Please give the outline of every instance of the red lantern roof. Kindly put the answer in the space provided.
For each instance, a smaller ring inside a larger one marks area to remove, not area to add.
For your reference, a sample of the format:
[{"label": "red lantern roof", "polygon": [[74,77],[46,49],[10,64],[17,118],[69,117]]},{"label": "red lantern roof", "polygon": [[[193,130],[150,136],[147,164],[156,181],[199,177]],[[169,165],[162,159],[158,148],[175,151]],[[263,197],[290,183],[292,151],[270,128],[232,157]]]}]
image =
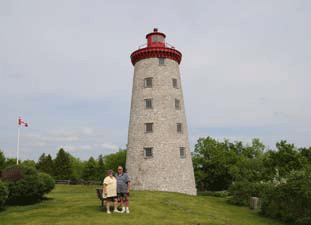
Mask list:
[{"label": "red lantern roof", "polygon": [[131,60],[133,65],[135,65],[137,61],[148,58],[168,58],[172,59],[176,61],[180,64],[182,56],[182,53],[174,48],[174,47],[165,42],[165,37],[167,36],[163,33],[159,32],[157,28],[154,28],[154,31],[146,35],[147,43],[147,47],[143,48],[140,48],[132,53],[131,56]]}]

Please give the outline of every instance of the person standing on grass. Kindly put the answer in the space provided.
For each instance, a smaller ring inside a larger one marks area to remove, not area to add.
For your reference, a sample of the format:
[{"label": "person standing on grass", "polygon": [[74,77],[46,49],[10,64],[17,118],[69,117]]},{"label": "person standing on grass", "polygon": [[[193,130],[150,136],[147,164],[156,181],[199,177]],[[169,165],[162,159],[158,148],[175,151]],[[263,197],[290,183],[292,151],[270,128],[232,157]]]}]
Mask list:
[{"label": "person standing on grass", "polygon": [[119,212],[117,209],[118,202],[117,201],[117,190],[116,186],[117,182],[115,177],[113,176],[113,172],[112,170],[108,170],[108,176],[104,179],[103,184],[103,189],[106,199],[106,203],[107,213],[110,214],[111,214],[110,209],[110,201],[114,200],[114,211],[112,212]]},{"label": "person standing on grass", "polygon": [[116,174],[117,184],[117,192],[118,198],[120,198],[122,210],[121,213],[125,213],[123,212],[129,213],[129,199],[130,185],[130,181],[126,173],[123,173],[123,169],[122,166],[119,166],[118,169],[118,174]]}]

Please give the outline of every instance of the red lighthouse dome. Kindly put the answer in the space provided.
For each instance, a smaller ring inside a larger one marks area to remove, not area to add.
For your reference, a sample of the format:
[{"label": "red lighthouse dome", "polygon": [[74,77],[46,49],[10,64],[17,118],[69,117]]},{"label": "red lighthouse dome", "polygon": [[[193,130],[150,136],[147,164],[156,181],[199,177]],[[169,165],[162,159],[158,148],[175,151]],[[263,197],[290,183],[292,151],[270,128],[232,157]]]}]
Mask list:
[{"label": "red lighthouse dome", "polygon": [[137,61],[148,58],[169,58],[176,61],[180,64],[182,56],[181,52],[177,50],[172,46],[171,46],[165,42],[165,37],[167,36],[163,33],[159,32],[158,31],[157,27],[156,29],[155,27],[153,32],[146,35],[147,43],[147,47],[139,49],[135,51],[131,54],[131,60],[133,65],[135,65]]}]

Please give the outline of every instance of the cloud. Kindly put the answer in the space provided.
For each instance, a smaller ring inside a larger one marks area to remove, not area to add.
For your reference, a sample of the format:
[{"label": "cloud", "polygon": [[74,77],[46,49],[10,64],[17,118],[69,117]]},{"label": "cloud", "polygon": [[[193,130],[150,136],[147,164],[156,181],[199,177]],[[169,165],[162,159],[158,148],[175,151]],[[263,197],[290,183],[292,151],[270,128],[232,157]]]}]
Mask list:
[{"label": "cloud", "polygon": [[48,145],[46,142],[42,142],[38,141],[39,142],[36,142],[31,146],[36,147],[44,147]]},{"label": "cloud", "polygon": [[119,149],[119,147],[113,144],[107,143],[103,143],[101,144],[83,145],[80,146],[76,145],[63,145],[59,148],[63,148],[66,151],[73,153],[81,152],[85,152],[98,149],[110,150],[115,151]]}]

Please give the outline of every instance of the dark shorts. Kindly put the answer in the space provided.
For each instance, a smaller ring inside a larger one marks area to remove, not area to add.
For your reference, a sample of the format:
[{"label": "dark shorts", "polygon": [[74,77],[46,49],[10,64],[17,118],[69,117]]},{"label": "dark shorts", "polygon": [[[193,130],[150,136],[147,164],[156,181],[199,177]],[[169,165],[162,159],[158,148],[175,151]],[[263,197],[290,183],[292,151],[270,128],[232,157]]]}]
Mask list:
[{"label": "dark shorts", "polygon": [[129,195],[129,193],[117,193],[118,198],[124,197],[123,198],[130,196]]},{"label": "dark shorts", "polygon": [[107,197],[106,200],[114,201],[115,198],[117,198],[117,196],[112,196],[114,197]]}]

